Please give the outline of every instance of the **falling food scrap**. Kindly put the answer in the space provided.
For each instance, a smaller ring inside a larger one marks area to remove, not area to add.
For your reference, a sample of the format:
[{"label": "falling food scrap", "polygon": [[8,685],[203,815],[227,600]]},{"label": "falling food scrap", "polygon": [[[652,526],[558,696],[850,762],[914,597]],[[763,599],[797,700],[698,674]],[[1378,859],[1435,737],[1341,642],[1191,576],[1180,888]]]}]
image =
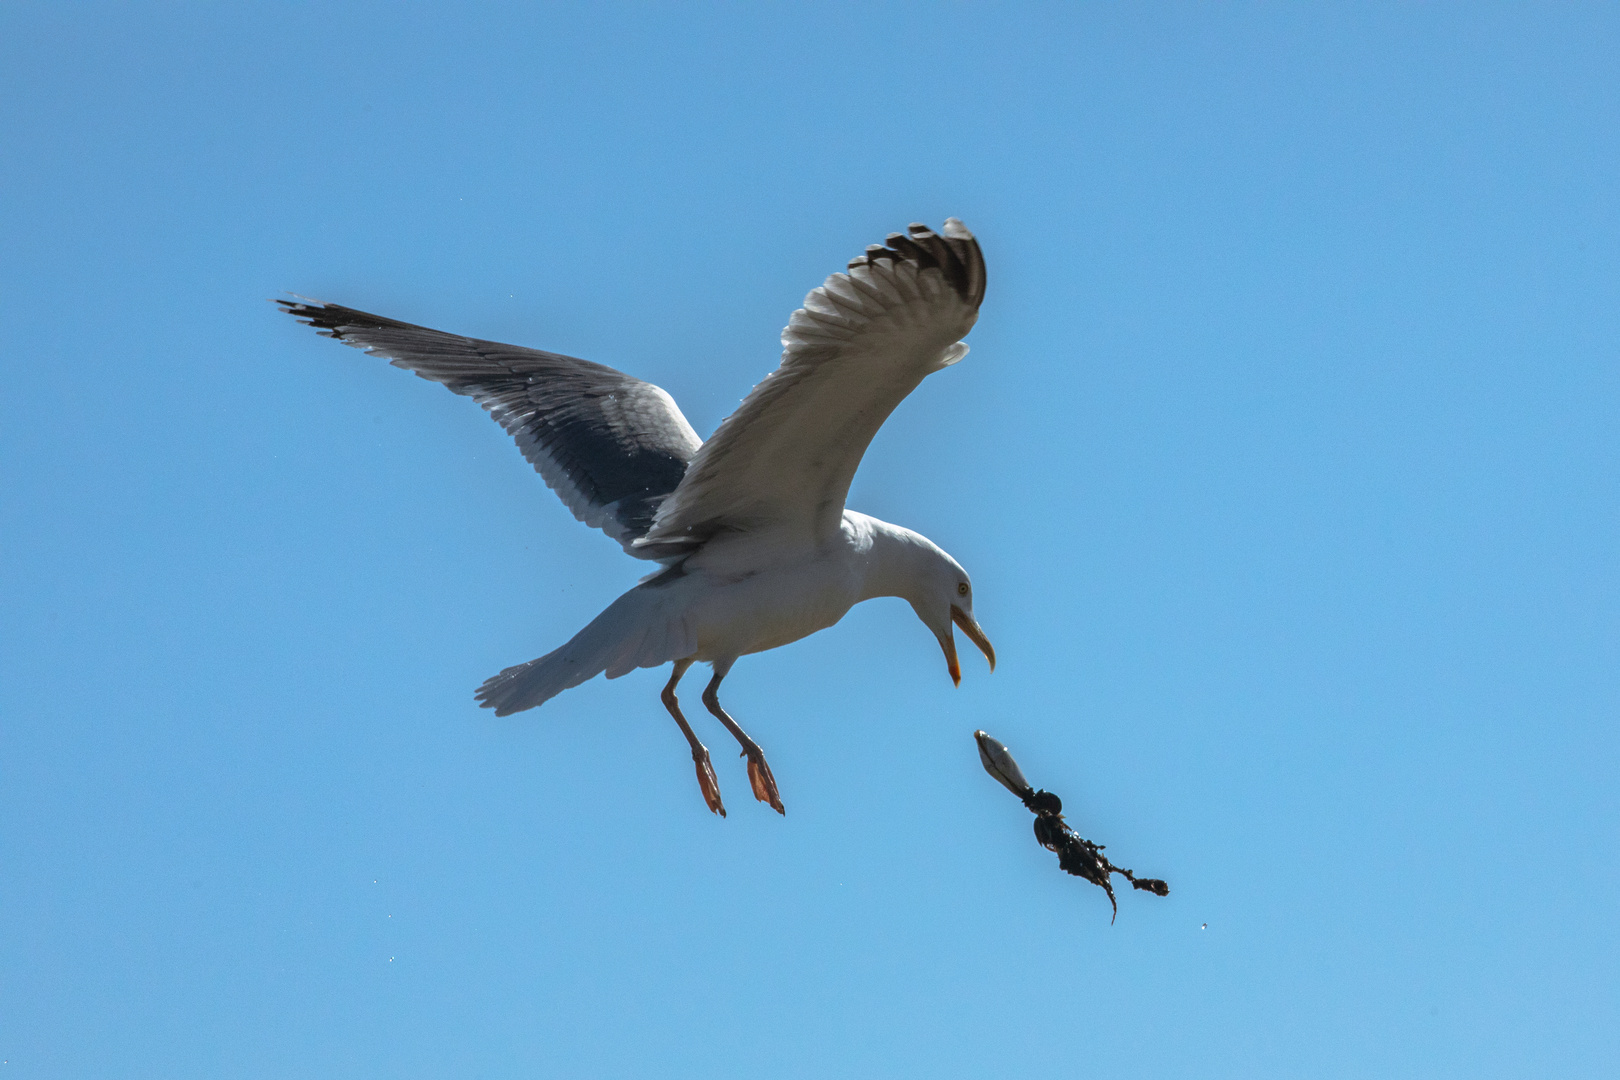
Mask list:
[{"label": "falling food scrap", "polygon": [[1151,892],[1161,897],[1168,895],[1169,887],[1163,880],[1136,877],[1132,871],[1115,866],[1102,854],[1104,846],[1079,837],[1063,819],[1061,798],[1051,792],[1034,789],[1027,781],[1005,745],[981,730],[975,733],[982,765],[990,775],[1019,798],[1036,816],[1034,827],[1036,838],[1044,847],[1058,854],[1060,867],[1072,875],[1082,877],[1105,890],[1117,919],[1117,903],[1111,883],[1111,874],[1121,874],[1137,889]]}]

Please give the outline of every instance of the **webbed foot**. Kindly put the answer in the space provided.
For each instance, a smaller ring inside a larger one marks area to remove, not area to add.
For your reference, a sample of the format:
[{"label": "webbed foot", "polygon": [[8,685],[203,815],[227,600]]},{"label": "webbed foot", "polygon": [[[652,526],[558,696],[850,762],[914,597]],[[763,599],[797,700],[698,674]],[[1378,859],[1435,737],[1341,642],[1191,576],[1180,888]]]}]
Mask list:
[{"label": "webbed foot", "polygon": [[774,777],[762,753],[756,750],[752,755],[744,752],[748,759],[748,774],[754,795],[758,801],[767,803],[780,814],[785,816],[785,812]]},{"label": "webbed foot", "polygon": [[693,759],[700,788],[708,808],[713,812],[724,818],[726,813],[721,797],[718,782],[711,763],[708,751],[700,745],[693,750]]}]

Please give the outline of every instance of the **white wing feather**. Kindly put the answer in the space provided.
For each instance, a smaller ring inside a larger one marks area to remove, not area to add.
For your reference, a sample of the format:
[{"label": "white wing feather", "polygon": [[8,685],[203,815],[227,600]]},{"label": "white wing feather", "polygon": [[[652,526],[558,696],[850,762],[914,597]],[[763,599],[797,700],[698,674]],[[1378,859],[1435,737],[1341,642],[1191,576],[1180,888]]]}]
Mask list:
[{"label": "white wing feather", "polygon": [[784,353],[779,368],[758,385],[694,456],[682,481],[661,506],[643,543],[706,539],[722,531],[792,530],[812,542],[837,530],[851,481],[867,446],[890,413],[928,375],[960,360],[968,350],[960,340],[975,323],[984,288],[983,262],[976,241],[956,219],[949,219],[941,236],[915,224],[908,235],[891,234],[888,248],[873,248],[809,294],[782,334]]}]

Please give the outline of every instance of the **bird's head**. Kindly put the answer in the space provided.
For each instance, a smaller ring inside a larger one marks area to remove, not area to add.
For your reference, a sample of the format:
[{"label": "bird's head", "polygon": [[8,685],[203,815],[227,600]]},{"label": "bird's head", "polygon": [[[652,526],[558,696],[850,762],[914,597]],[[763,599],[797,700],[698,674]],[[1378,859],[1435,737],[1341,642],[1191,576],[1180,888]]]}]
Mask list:
[{"label": "bird's head", "polygon": [[955,684],[959,685],[961,677],[953,629],[953,623],[985,654],[992,672],[996,662],[994,648],[974,617],[972,584],[966,571],[949,555],[930,544],[932,551],[918,582],[919,588],[907,598],[920,619],[937,636],[946,658],[948,670]]}]

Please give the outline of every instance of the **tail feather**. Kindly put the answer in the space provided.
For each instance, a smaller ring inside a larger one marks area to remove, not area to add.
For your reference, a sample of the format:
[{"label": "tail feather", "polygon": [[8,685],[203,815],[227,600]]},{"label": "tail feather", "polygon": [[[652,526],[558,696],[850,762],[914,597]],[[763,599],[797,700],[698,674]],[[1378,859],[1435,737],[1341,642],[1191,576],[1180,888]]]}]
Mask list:
[{"label": "tail feather", "polygon": [[660,609],[663,596],[639,586],[623,595],[563,646],[535,660],[507,668],[484,682],[474,695],[482,707],[494,709],[496,716],[505,716],[540,705],[551,698],[604,672],[613,679],[639,667],[651,667],[691,655],[697,644],[681,619],[670,620]]},{"label": "tail feather", "polygon": [[486,680],[474,694],[481,707],[494,709],[497,716],[504,716],[537,706],[559,693],[592,678],[602,670],[601,666],[593,667],[577,658],[567,655],[569,647],[565,646],[540,658],[508,668]]}]

